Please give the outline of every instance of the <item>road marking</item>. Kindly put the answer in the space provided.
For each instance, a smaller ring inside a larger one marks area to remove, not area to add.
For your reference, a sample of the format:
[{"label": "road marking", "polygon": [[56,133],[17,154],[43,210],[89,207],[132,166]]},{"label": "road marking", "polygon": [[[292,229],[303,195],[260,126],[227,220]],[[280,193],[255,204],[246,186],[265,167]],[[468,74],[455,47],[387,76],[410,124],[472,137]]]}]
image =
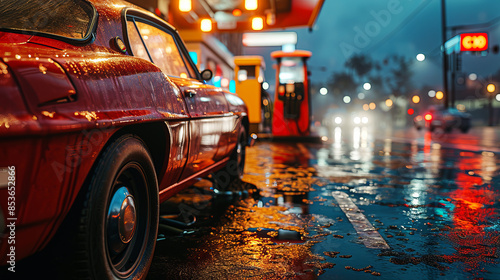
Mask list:
[{"label": "road marking", "polygon": [[336,200],[340,207],[347,217],[360,237],[362,241],[367,248],[382,249],[390,249],[389,245],[388,245],[384,239],[368,220],[366,217],[353,202],[346,193],[338,191],[333,191],[332,195]]}]

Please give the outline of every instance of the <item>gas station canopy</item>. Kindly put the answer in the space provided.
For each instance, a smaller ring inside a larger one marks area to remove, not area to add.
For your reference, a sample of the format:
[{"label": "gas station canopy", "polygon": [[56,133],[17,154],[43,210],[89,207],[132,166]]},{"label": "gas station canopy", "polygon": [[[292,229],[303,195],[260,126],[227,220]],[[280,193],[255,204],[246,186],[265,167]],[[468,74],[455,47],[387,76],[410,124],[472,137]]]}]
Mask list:
[{"label": "gas station canopy", "polygon": [[178,29],[196,29],[200,27],[202,20],[211,20],[211,29],[205,31],[231,32],[265,31],[295,27],[305,27],[312,28],[323,5],[324,0],[172,0],[170,4],[169,19]]}]

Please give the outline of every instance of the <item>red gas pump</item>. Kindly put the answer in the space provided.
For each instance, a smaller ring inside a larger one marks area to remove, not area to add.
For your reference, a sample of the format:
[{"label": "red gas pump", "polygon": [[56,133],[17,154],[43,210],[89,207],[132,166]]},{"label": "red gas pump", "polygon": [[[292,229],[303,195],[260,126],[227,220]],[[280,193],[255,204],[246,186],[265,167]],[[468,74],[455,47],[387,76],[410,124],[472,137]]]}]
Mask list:
[{"label": "red gas pump", "polygon": [[292,52],[276,51],[271,53],[271,57],[277,60],[276,77],[276,85],[272,126],[272,132],[273,136],[308,136],[310,132],[310,112],[309,91],[308,74],[306,62],[312,54],[311,52],[302,50],[296,50]]}]

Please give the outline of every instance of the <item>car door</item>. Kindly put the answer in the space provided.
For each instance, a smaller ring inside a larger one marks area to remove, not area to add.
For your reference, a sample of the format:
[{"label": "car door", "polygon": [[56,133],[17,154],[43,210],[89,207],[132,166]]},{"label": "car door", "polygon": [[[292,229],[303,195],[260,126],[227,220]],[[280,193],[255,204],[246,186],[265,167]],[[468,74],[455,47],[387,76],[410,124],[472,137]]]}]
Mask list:
[{"label": "car door", "polygon": [[182,97],[185,101],[190,118],[189,125],[189,142],[187,163],[180,179],[184,179],[204,170],[215,163],[222,155],[226,155],[227,135],[222,133],[226,128],[227,119],[232,117],[229,111],[229,107],[222,90],[205,84],[201,81],[199,73],[190,59],[182,42],[176,32],[170,27],[151,20],[136,16],[128,16],[129,22],[133,21],[135,26],[141,37],[145,47],[141,54],[145,59],[149,59],[158,66],[179,89]]}]

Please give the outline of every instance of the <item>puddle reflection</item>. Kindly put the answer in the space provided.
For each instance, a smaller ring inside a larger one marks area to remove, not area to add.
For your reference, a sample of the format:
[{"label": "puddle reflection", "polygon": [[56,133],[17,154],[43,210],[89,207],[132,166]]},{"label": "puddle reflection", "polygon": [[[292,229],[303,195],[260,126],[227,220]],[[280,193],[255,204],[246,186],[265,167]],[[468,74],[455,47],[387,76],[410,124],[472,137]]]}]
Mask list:
[{"label": "puddle reflection", "polygon": [[[261,195],[221,205],[212,201],[203,205],[210,205],[202,211],[195,234],[183,237],[172,237],[158,243],[154,266],[148,279],[333,279],[355,279],[366,272],[392,279],[404,277],[411,279],[458,279],[480,277],[498,269],[499,239],[500,155],[489,152],[468,152],[445,148],[427,136],[422,144],[416,141],[406,144],[390,140],[376,141],[367,127],[361,127],[350,130],[337,127],[333,130],[329,142],[322,144],[280,143],[261,142],[248,150],[244,181],[256,185]],[[332,191],[341,191],[346,193],[390,246],[390,250],[375,250],[366,248],[351,224],[342,212],[331,195]],[[210,189],[210,183],[199,188]]]}]

